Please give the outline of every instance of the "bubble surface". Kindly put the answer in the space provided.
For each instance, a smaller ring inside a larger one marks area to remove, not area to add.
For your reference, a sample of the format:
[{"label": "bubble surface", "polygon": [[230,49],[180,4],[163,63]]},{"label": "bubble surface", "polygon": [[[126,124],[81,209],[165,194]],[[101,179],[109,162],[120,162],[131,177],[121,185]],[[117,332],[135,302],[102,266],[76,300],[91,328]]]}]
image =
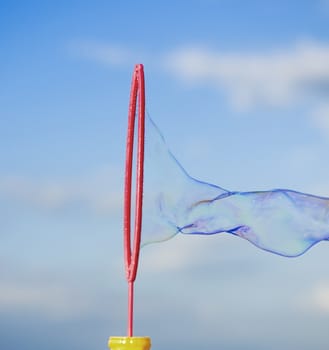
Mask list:
[{"label": "bubble surface", "polygon": [[144,207],[142,233],[142,245],[168,240],[178,234],[207,235],[226,233],[244,238],[259,248],[282,256],[293,257],[301,255],[315,244],[321,241],[329,240],[329,198],[321,197],[286,189],[277,189],[266,191],[252,191],[246,192],[230,191],[215,185],[195,179],[188,174],[168,148],[163,136],[151,118],[147,116],[146,121],[144,198]]}]

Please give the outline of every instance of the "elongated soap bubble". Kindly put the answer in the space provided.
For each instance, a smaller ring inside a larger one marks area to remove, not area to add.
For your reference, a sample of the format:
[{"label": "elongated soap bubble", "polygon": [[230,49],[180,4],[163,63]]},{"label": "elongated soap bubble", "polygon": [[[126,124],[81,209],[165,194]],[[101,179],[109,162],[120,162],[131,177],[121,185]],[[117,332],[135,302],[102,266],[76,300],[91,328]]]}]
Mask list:
[{"label": "elongated soap bubble", "polygon": [[148,117],[146,121],[144,210],[142,245],[167,240],[178,234],[189,234],[210,235],[222,233],[229,233],[247,240],[259,248],[277,254],[289,257],[299,256],[320,241],[329,240],[329,198],[321,197],[284,189],[278,189],[266,191],[239,192],[226,190],[218,186],[197,180],[190,176],[175,158],[168,148],[163,137],[154,122]]}]

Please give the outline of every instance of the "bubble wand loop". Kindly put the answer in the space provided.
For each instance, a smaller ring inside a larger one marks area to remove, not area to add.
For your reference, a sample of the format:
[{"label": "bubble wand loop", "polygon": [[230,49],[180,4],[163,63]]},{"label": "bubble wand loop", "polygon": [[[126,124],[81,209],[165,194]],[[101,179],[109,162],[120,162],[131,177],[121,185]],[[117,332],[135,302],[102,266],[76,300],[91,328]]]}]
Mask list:
[{"label": "bubble wand loop", "polygon": [[[144,158],[145,117],[145,95],[144,72],[142,63],[135,66],[132,81],[128,117],[128,124],[126,148],[125,180],[124,197],[124,241],[125,263],[126,278],[128,283],[128,327],[127,332],[129,337],[133,337],[134,289],[134,283],[136,278],[139,258],[141,236],[142,216],[143,194]],[[136,170],[136,182],[135,215],[134,227],[133,250],[131,247],[131,201],[132,179],[133,154],[135,127],[136,111],[138,101],[138,130]]]}]

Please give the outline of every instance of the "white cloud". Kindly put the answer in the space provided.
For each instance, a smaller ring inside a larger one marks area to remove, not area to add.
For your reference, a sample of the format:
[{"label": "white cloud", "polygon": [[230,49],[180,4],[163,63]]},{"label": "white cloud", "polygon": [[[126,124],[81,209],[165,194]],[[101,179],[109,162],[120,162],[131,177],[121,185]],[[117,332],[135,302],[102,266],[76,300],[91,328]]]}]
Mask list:
[{"label": "white cloud", "polygon": [[313,314],[324,314],[329,315],[329,281],[319,281],[312,286],[312,287],[307,290],[303,291],[300,295],[296,300],[296,306],[301,310],[303,310]]},{"label": "white cloud", "polygon": [[128,50],[118,46],[111,46],[93,42],[79,42],[74,45],[75,50],[81,55],[86,58],[97,61],[103,64],[110,65],[119,66],[126,63],[130,59],[131,54]]},{"label": "white cloud", "polygon": [[79,205],[89,208],[92,211],[99,214],[117,214],[122,206],[122,190],[123,186],[120,179],[123,177],[119,175],[119,169],[113,168],[100,169],[94,173],[63,181],[54,179],[46,181],[39,181],[21,176],[4,176],[0,177],[0,195],[8,199],[31,206],[44,209],[53,210],[72,207]]},{"label": "white cloud", "polygon": [[329,284],[328,282],[326,283],[322,283],[316,286],[312,291],[311,298],[311,302],[315,309],[323,313],[325,313],[329,314]]},{"label": "white cloud", "polygon": [[201,247],[206,240],[197,242],[189,240],[185,237],[178,236],[174,238],[175,242],[173,243],[169,242],[159,250],[155,245],[152,250],[149,247],[143,248],[144,259],[145,267],[143,267],[143,272],[154,274],[175,271],[182,271],[193,266],[193,263],[203,250]]},{"label": "white cloud", "polygon": [[[197,235],[187,235],[179,234],[167,242],[161,244],[161,250],[157,243],[151,244],[142,249],[143,255],[141,270],[146,274],[157,275],[160,273],[165,274],[179,273],[180,274],[192,271],[194,273],[203,269],[209,270],[211,268],[220,269],[224,269],[228,267],[235,268],[235,264],[250,262],[260,254],[262,254],[260,250],[256,250],[254,246],[242,239],[238,239],[228,234],[220,234],[206,237]],[[247,266],[254,271],[252,265]],[[243,270],[239,267],[240,272]]]},{"label": "white cloud", "polygon": [[210,50],[198,48],[185,48],[174,51],[166,58],[167,68],[177,76],[190,82],[214,84],[227,92],[234,108],[249,108],[265,104],[277,106],[284,106],[290,104],[307,95],[315,95],[320,96],[323,92],[328,98],[329,92],[329,44],[323,44],[312,42],[301,42],[288,49],[275,50],[265,53],[216,52]]},{"label": "white cloud", "polygon": [[329,13],[329,1],[327,0],[320,0],[320,7],[321,13],[325,13],[323,14],[328,15]]},{"label": "white cloud", "polygon": [[[114,287],[109,285],[106,281],[108,276],[113,276],[115,272],[111,266],[102,272],[98,269],[95,274],[92,268],[80,265],[76,266],[72,269],[72,264],[66,262],[60,266],[51,267],[52,263],[50,260],[40,263],[40,261],[32,262],[30,258],[19,263],[14,256],[12,259],[5,258],[1,260],[0,299],[0,313],[9,314],[26,314],[30,316],[36,315],[49,320],[58,320],[60,321],[102,316],[109,311],[114,314],[123,301],[121,297]],[[111,309],[104,312],[104,307]],[[120,281],[116,282],[121,288]]]},{"label": "white cloud", "polygon": [[0,192],[4,195],[8,196],[12,199],[18,200],[26,202],[32,202],[35,204],[42,205],[48,207],[56,207],[69,200],[71,196],[70,191],[62,185],[54,183],[42,184],[38,184],[32,181],[22,177],[18,176],[8,176],[0,179]]},{"label": "white cloud", "polygon": [[65,319],[75,317],[79,317],[83,314],[90,311],[89,301],[83,296],[78,294],[76,290],[71,290],[67,287],[55,285],[46,285],[40,284],[28,285],[13,283],[1,283],[0,288],[0,310],[4,311],[9,310],[37,312],[51,319]]},{"label": "white cloud", "polygon": [[179,78],[194,84],[212,84],[227,93],[233,107],[237,109],[247,109],[264,105],[275,106],[285,106],[303,101],[307,97],[318,105],[318,101],[325,101],[329,95],[329,43],[322,43],[314,41],[299,41],[290,47],[266,49],[253,52],[216,51],[196,46],[184,47],[164,53],[158,52],[137,52],[132,49],[128,49],[122,46],[90,41],[81,41],[70,45],[74,52],[83,57],[104,65],[114,67],[132,65],[137,62],[143,62],[149,69],[166,70],[170,72],[174,78]]},{"label": "white cloud", "polygon": [[321,130],[327,135],[329,135],[329,103],[323,103],[316,108],[313,113],[313,118],[314,126]]},{"label": "white cloud", "polygon": [[78,55],[84,58],[98,63],[105,66],[112,66],[117,68],[123,66],[132,65],[139,62],[144,62],[146,58],[144,53],[140,52],[140,53],[119,45],[115,45],[101,42],[92,41],[88,41],[79,41],[72,43],[70,43],[69,48],[73,53]]}]

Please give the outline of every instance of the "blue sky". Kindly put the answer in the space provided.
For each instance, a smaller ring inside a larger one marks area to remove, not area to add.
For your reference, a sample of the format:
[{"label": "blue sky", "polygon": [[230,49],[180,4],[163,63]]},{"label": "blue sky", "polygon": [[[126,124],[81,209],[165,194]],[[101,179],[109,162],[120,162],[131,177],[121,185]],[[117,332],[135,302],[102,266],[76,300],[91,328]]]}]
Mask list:
[{"label": "blue sky", "polygon": [[[329,2],[325,0],[311,1],[259,1],[195,0],[190,1],[1,1],[0,22],[0,136],[1,273],[0,278],[0,347],[9,350],[24,349],[105,349],[107,336],[125,334],[126,287],[124,279],[121,235],[122,185],[125,133],[131,75],[135,63],[145,63],[147,110],[162,131],[171,150],[192,176],[232,190],[259,190],[277,188],[288,188],[329,197],[328,164],[329,128]],[[328,349],[329,281],[327,274],[328,245],[323,242],[298,259],[287,259],[263,252],[241,239],[222,235],[211,237],[177,237],[163,244],[151,245],[143,249],[136,293],[136,333],[152,337],[154,349],[176,348],[273,349]]]}]

